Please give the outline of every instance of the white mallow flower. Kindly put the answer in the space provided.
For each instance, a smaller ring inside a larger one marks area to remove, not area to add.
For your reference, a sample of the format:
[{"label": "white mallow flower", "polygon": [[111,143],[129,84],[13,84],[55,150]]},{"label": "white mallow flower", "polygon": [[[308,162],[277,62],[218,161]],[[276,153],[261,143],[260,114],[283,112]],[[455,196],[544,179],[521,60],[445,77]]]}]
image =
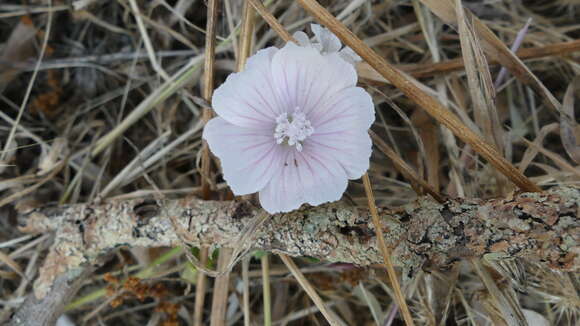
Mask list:
[{"label": "white mallow flower", "polygon": [[335,42],[318,33],[323,51],[313,46],[303,46],[288,42],[282,49],[271,47],[259,51],[248,59],[246,66],[242,72],[231,74],[221,86],[215,90],[212,100],[213,107],[218,116],[207,123],[202,136],[208,142],[210,150],[220,159],[225,180],[237,196],[258,192],[261,205],[268,213],[287,212],[298,208],[305,203],[313,205],[339,200],[347,187],[348,179],[359,179],[368,169],[372,146],[368,131],[374,120],[374,106],[370,95],[362,88],[356,87],[357,75],[354,66],[343,59]]},{"label": "white mallow flower", "polygon": [[305,32],[299,31],[294,33],[293,37],[298,41],[299,45],[306,47],[312,47],[318,50],[324,55],[335,53],[338,53],[341,58],[354,65],[362,60],[351,48],[347,47],[342,48],[342,44],[337,36],[327,29],[317,24],[311,24],[311,28],[315,36],[312,41]]}]

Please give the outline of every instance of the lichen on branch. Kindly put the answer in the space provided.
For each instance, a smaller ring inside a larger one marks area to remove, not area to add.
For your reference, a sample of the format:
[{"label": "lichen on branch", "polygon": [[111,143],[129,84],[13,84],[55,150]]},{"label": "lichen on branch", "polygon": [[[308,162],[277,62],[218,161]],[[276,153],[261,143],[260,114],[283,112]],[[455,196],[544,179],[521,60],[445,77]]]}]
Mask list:
[{"label": "lichen on branch", "polygon": [[[399,209],[379,209],[386,241],[393,249],[393,261],[410,276],[421,267],[449,268],[457,260],[478,258],[488,254],[505,258],[520,257],[543,264],[555,270],[576,271],[580,270],[580,225],[577,220],[580,207],[580,188],[557,187],[542,193],[520,193],[507,198],[490,200],[472,199],[453,199],[441,204],[424,197]],[[147,247],[178,246],[186,243],[193,246],[232,247],[239,246],[240,237],[263,211],[247,201],[207,201],[191,198],[180,199],[111,201],[101,204],[82,204],[34,209],[20,214],[21,231],[30,233],[55,232],[55,239],[35,285],[35,295],[40,298],[46,295],[57,277],[65,273],[78,273],[104,255],[118,247]],[[380,264],[382,260],[370,215],[367,209],[348,206],[339,202],[271,216],[252,233],[250,239],[252,248],[295,256],[313,256],[332,262],[344,262],[362,265]]]}]

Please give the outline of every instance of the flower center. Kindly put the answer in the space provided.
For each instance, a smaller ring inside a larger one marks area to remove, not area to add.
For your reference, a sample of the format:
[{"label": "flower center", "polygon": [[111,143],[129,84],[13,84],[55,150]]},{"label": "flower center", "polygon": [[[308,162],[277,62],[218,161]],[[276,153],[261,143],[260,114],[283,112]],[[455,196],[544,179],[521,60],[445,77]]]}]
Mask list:
[{"label": "flower center", "polygon": [[288,113],[284,113],[277,117],[276,122],[277,124],[275,129],[274,136],[278,144],[286,143],[290,146],[295,146],[298,151],[302,151],[302,143],[308,136],[313,135],[314,129],[311,125],[310,121],[306,119],[306,116],[299,107],[295,107],[294,112],[288,118]]}]

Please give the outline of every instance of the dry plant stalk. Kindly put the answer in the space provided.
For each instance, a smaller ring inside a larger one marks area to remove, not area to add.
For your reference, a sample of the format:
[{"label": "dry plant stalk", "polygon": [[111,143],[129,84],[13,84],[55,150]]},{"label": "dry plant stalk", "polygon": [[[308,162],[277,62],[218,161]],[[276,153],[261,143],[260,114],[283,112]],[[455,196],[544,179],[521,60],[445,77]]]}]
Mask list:
[{"label": "dry plant stalk", "polygon": [[[202,96],[207,103],[211,103],[211,99],[213,94],[214,82],[215,43],[216,25],[219,0],[210,0],[208,3],[208,15],[206,32],[205,45],[204,76],[203,74],[203,92]],[[210,185],[209,181],[210,173],[210,167],[211,159],[207,142],[203,141],[201,165],[201,181],[203,198],[209,199],[210,193]],[[211,108],[207,107],[203,109],[203,121],[206,123],[213,117],[213,112]]]},{"label": "dry plant stalk", "polygon": [[[211,103],[211,99],[213,94],[214,83],[215,47],[216,25],[218,10],[218,0],[210,0],[207,5],[207,18],[205,44],[205,52],[202,96],[207,103]],[[209,199],[211,194],[210,183],[211,161],[211,155],[206,141],[202,140],[201,159],[201,184],[202,198]],[[194,325],[201,326],[203,317],[203,309],[205,302],[205,296],[207,279],[205,274],[199,273],[197,279],[194,315]],[[204,107],[202,119],[205,124],[213,117],[213,110],[209,107]],[[201,263],[205,264],[208,257],[208,248],[201,248]]]},{"label": "dry plant stalk", "polygon": [[362,177],[364,187],[368,203],[369,209],[379,246],[382,256],[384,265],[387,271],[388,276],[394,295],[395,301],[398,305],[406,325],[409,326],[413,326],[414,322],[407,304],[396,272],[393,263],[391,247],[387,246],[382,228],[377,206],[375,201],[370,179],[367,172]]},{"label": "dry plant stalk", "polygon": [[[379,208],[378,212],[383,228],[385,242],[392,250],[394,264],[403,268],[404,276],[412,276],[417,269],[427,266],[447,269],[457,260],[476,258],[488,254],[505,258],[522,257],[556,270],[569,271],[580,271],[580,224],[577,219],[580,208],[580,188],[557,187],[543,193],[522,193],[509,198],[488,200],[474,199],[453,199],[443,204],[424,198],[396,210]],[[35,209],[20,214],[21,231],[29,233],[55,232],[55,239],[35,285],[35,295],[40,298],[49,293],[53,282],[59,275],[78,272],[95,262],[97,258],[121,246],[134,247],[157,247],[182,245],[184,241],[190,245],[234,248],[239,245],[239,236],[262,210],[253,206],[249,201],[216,202],[190,198],[186,199],[112,201],[104,204],[83,204]],[[253,235],[253,248],[295,256],[319,257],[331,262],[345,262],[364,266],[383,263],[369,210],[335,203],[271,216]]]},{"label": "dry plant stalk", "polygon": [[[214,283],[212,301],[210,324],[212,326],[221,326],[226,325],[226,313],[229,287],[230,283],[230,273],[226,272],[217,276]],[[233,248],[224,248],[219,252],[218,263],[218,269],[224,268],[228,265],[232,258]]]},{"label": "dry plant stalk", "polygon": [[297,44],[297,42],[294,38],[277,20],[267,9],[260,0],[248,0],[249,2],[267,23],[281,38],[287,42],[291,41]]},{"label": "dry plant stalk", "polygon": [[[463,57],[452,59],[440,62],[432,63],[404,64],[396,66],[400,69],[415,78],[426,78],[454,72],[465,69]],[[515,54],[521,60],[538,59],[553,56],[565,56],[572,53],[580,51],[580,40],[556,43],[538,47],[526,48],[518,50]],[[388,83],[388,81],[377,72],[366,62],[360,62],[357,67],[357,71],[362,78],[379,83]],[[494,58],[489,58],[488,65],[497,65],[501,63]]]},{"label": "dry plant stalk", "polygon": [[293,275],[297,281],[312,300],[331,326],[336,326],[340,325],[331,311],[327,307],[322,299],[318,294],[316,290],[300,270],[300,268],[295,264],[291,258],[284,254],[280,254],[279,256],[283,262]]}]

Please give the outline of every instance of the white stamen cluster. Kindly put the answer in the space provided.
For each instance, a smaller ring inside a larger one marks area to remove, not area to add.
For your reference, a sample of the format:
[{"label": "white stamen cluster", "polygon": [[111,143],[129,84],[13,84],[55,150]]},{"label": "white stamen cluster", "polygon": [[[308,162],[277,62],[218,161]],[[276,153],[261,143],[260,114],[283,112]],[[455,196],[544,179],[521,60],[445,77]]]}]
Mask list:
[{"label": "white stamen cluster", "polygon": [[288,117],[288,113],[284,113],[277,117],[276,121],[277,125],[275,129],[274,136],[278,144],[281,144],[285,142],[290,146],[295,146],[298,151],[302,151],[302,143],[306,138],[314,133],[314,129],[309,121],[299,107],[296,107],[290,118]]}]

